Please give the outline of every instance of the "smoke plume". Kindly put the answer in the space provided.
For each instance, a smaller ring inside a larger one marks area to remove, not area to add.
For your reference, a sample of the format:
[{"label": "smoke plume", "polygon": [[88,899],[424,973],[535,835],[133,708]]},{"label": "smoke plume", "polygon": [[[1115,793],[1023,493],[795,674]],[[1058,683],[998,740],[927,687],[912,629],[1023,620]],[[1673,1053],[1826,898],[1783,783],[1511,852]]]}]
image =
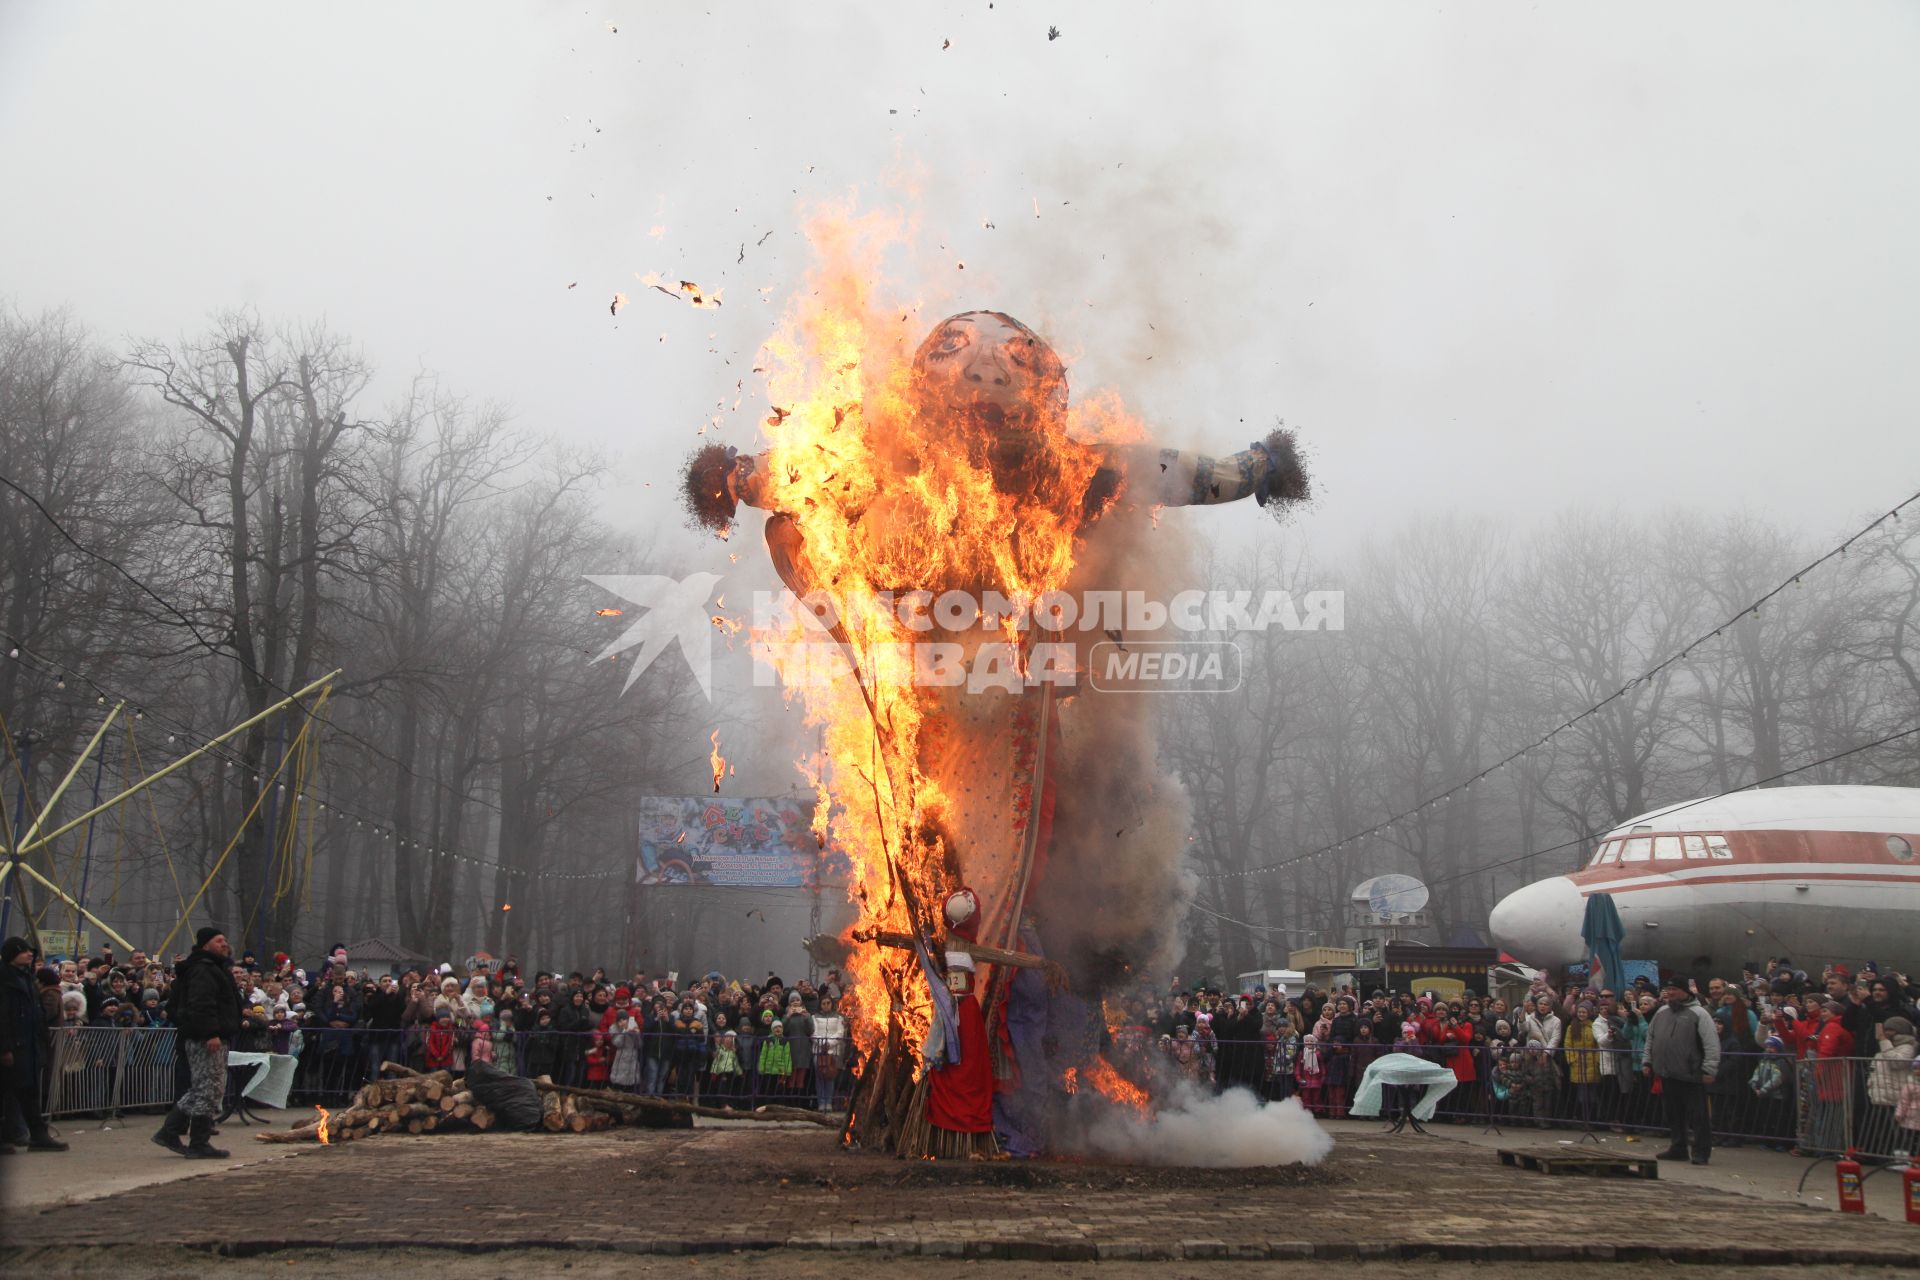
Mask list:
[{"label": "smoke plume", "polygon": [[1146,1117],[1121,1107],[1104,1108],[1078,1131],[1065,1133],[1064,1149],[1075,1153],[1123,1162],[1167,1166],[1227,1168],[1320,1163],[1333,1148],[1333,1139],[1294,1098],[1262,1106],[1249,1090],[1235,1088],[1214,1097],[1183,1081],[1169,1103]]}]

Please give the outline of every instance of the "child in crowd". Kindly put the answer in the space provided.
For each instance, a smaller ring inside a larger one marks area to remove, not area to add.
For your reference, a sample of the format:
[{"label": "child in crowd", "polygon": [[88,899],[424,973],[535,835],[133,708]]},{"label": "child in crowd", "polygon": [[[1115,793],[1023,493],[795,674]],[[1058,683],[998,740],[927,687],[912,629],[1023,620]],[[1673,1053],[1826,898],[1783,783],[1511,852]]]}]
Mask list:
[{"label": "child in crowd", "polygon": [[585,1054],[586,1082],[589,1088],[605,1088],[609,1082],[612,1056],[607,1046],[607,1035],[595,1031]]},{"label": "child in crowd", "polygon": [[1546,1127],[1552,1115],[1554,1098],[1559,1088],[1559,1076],[1544,1042],[1536,1038],[1529,1040],[1522,1055],[1518,1079],[1519,1088],[1514,1096],[1516,1104],[1515,1111],[1518,1116],[1532,1115],[1534,1127]]},{"label": "child in crowd", "polygon": [[468,1057],[470,1063],[486,1062],[493,1063],[495,1055],[493,1038],[489,1022],[485,1017],[475,1020],[472,1031],[472,1038],[468,1046]]},{"label": "child in crowd", "polygon": [[1295,1079],[1298,1095],[1303,1106],[1310,1112],[1318,1114],[1323,1110],[1322,1098],[1325,1082],[1325,1068],[1321,1058],[1320,1037],[1310,1031],[1304,1036],[1295,1067]]},{"label": "child in crowd", "polygon": [[1790,1119],[1788,1103],[1792,1087],[1793,1063],[1780,1036],[1768,1036],[1763,1044],[1764,1055],[1756,1065],[1747,1085],[1756,1102],[1756,1130],[1765,1137],[1767,1145],[1775,1150],[1790,1150]]},{"label": "child in crowd", "polygon": [[763,1080],[771,1081],[788,1076],[793,1070],[791,1049],[786,1040],[784,1024],[769,1008],[761,1012],[760,1019],[765,1037],[760,1046],[757,1072]]},{"label": "child in crowd", "polygon": [[708,1074],[708,1090],[714,1095],[724,1097],[736,1095],[741,1092],[742,1070],[739,1058],[737,1035],[732,1029],[721,1032],[710,1062]]},{"label": "child in crowd", "polygon": [[457,1045],[457,1037],[451,1008],[442,1007],[437,1011],[434,1024],[427,1034],[424,1046],[424,1061],[426,1071],[453,1070]]}]

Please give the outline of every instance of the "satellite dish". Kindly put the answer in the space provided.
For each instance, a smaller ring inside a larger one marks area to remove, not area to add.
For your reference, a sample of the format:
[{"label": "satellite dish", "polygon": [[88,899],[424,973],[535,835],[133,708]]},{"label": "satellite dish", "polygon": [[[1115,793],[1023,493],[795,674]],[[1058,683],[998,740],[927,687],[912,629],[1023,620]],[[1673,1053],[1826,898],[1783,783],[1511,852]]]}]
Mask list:
[{"label": "satellite dish", "polygon": [[1364,903],[1374,915],[1390,917],[1415,913],[1427,906],[1429,895],[1428,887],[1416,878],[1401,874],[1387,874],[1370,879],[1355,887],[1349,897],[1356,903]]}]

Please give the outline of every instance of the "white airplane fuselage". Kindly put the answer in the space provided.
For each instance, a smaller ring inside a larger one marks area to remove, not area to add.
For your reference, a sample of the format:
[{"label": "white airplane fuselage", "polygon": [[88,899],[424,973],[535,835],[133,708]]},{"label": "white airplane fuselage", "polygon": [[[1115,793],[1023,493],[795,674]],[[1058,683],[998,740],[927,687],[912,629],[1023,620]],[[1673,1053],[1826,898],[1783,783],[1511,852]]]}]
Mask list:
[{"label": "white airplane fuselage", "polygon": [[1585,869],[1524,886],[1495,905],[1489,925],[1496,942],[1520,960],[1541,966],[1574,963],[1590,953],[1580,934],[1588,895],[1611,893],[1624,926],[1623,958],[1656,961],[1663,969],[1698,975],[1736,976],[1743,962],[1787,955],[1797,967],[1815,973],[1826,963],[1872,960],[1909,972],[1920,963],[1920,789],[1860,786],[1813,786],[1756,790],[1675,805],[1633,819],[1603,836]]}]

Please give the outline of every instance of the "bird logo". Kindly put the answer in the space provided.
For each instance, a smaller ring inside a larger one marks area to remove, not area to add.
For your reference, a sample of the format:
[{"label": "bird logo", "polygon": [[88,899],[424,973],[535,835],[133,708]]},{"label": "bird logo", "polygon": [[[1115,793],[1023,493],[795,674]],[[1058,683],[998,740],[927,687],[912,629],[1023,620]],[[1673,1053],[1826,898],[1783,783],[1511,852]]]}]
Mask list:
[{"label": "bird logo", "polygon": [[663,651],[677,638],[686,661],[704,694],[711,701],[712,622],[707,602],[722,575],[700,571],[679,581],[662,575],[584,575],[587,580],[645,611],[592,661],[600,662],[639,645],[640,651],[632,662],[622,689],[623,695]]}]

